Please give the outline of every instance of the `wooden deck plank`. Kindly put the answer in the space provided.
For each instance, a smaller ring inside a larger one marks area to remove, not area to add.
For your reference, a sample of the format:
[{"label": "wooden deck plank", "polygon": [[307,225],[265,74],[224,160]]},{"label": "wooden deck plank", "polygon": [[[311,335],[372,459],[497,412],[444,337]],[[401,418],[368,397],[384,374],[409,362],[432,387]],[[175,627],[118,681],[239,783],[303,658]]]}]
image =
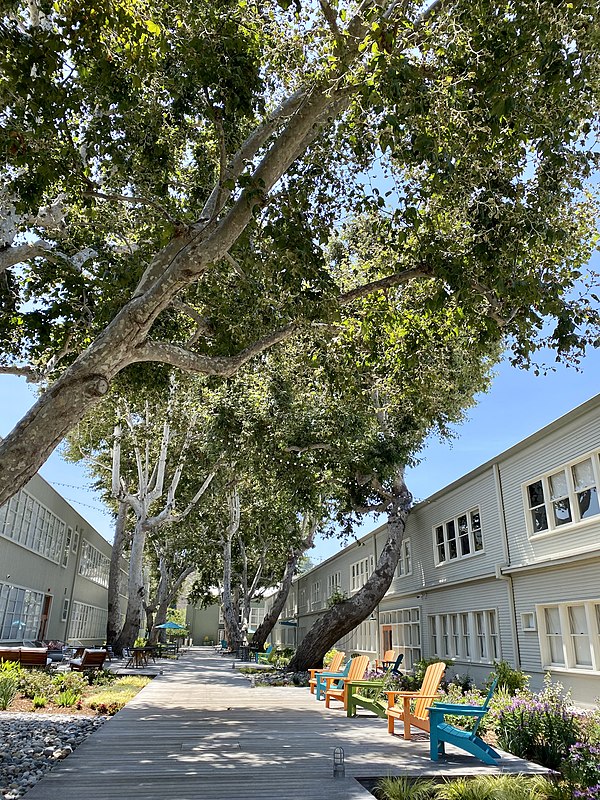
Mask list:
[{"label": "wooden deck plank", "polygon": [[[448,761],[433,763],[429,758],[427,735],[418,732],[411,742],[405,742],[401,735],[389,736],[384,720],[365,715],[349,720],[341,708],[327,710],[306,689],[282,687],[252,688],[246,678],[230,667],[232,663],[203,648],[195,648],[153,681],[123,710],[111,719],[27,793],[27,800],[47,800],[60,795],[61,800],[105,800],[136,795],[147,800],[224,800],[262,800],[266,794],[286,800],[372,800],[372,795],[355,779],[405,774],[418,776],[469,775],[499,772],[546,772],[541,768],[507,755],[498,768],[486,766],[450,747]],[[333,747],[344,747],[347,778],[332,778]]]}]

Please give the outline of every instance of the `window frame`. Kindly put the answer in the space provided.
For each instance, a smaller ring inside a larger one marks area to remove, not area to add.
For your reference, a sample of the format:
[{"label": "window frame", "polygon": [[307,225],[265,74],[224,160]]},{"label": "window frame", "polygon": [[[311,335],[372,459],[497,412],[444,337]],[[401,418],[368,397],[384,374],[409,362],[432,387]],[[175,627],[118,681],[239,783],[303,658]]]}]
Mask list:
[{"label": "window frame", "polygon": [[430,647],[432,656],[444,659],[451,659],[474,664],[492,664],[501,658],[501,644],[499,632],[499,614],[497,608],[485,608],[487,609],[468,611],[451,611],[441,614],[428,614],[428,626],[430,633]]},{"label": "window frame", "polygon": [[[600,598],[536,604],[536,615],[542,668],[546,670],[575,672],[588,675],[600,673]],[[587,631],[577,633],[573,631],[574,617],[570,610],[583,607]],[[587,638],[587,646],[590,657],[590,664],[578,663],[578,649],[575,639]],[[551,610],[558,611],[559,633],[548,631],[547,612]],[[559,662],[553,659],[550,638],[559,640],[562,647],[563,661]]]},{"label": "window frame", "polygon": [[[465,511],[434,525],[432,531],[434,562],[436,567],[446,566],[453,563],[481,555],[485,553],[485,546],[483,536],[482,514],[479,506],[472,506]],[[466,536],[460,522],[464,518],[467,524]],[[473,518],[476,514],[480,526],[473,526]],[[465,540],[468,542],[469,551],[465,553],[463,549]],[[441,548],[445,556],[441,559]],[[456,555],[450,555],[453,551]]]},{"label": "window frame", "polygon": [[[600,508],[600,454],[595,450],[586,453],[576,458],[558,465],[549,470],[523,482],[521,486],[523,507],[528,537],[533,540],[548,536],[587,524],[600,521],[600,510],[588,517],[581,516],[580,495],[584,492],[594,488],[596,494],[597,504]],[[585,489],[576,490],[575,468],[590,460],[595,483],[587,485]],[[567,495],[553,497],[552,486],[552,479],[561,473],[565,473],[567,488]],[[566,500],[569,502],[570,519],[563,522],[557,521],[555,505]],[[532,505],[529,489],[538,483],[542,483],[543,501],[536,505]],[[546,527],[536,530],[533,520],[532,511],[544,508]]]},{"label": "window frame", "polygon": [[400,556],[398,562],[395,572],[395,578],[408,577],[412,575],[412,550],[410,537],[406,537],[402,539]]},{"label": "window frame", "polygon": [[366,583],[374,570],[374,557],[372,554],[366,556],[350,565],[350,589],[351,593],[355,593],[361,589]]}]

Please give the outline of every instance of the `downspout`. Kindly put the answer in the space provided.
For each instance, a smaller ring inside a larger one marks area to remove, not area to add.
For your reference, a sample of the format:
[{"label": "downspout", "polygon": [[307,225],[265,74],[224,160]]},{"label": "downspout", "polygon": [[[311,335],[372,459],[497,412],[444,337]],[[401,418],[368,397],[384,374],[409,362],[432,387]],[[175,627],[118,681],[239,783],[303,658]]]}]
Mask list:
[{"label": "downspout", "polygon": [[503,496],[501,476],[498,464],[494,463],[493,468],[494,480],[497,496],[500,525],[504,558],[504,565],[500,564],[496,564],[496,575],[497,579],[506,581],[507,585],[507,592],[511,621],[511,636],[515,661],[515,669],[521,669],[520,649],[517,631],[517,619],[513,580],[511,576],[503,573],[503,566],[507,566],[511,564],[510,548],[507,529]]}]

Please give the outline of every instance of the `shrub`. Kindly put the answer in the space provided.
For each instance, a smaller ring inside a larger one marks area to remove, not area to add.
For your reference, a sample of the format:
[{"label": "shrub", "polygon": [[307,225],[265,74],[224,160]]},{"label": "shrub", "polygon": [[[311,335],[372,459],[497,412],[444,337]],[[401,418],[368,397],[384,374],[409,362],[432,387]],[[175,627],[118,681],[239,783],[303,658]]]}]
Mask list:
[{"label": "shrub", "polygon": [[454,666],[452,660],[446,660],[438,658],[433,658],[431,659],[422,659],[415,664],[414,669],[414,676],[418,683],[418,688],[421,687],[427,667],[440,661],[444,661],[447,668]]},{"label": "shrub", "polygon": [[35,695],[32,699],[34,709],[38,708],[42,708],[46,706],[48,701],[47,697],[39,695]]},{"label": "shrub", "polygon": [[61,707],[71,707],[77,704],[80,699],[80,695],[71,689],[65,689],[64,691],[60,691],[56,697],[56,704]]},{"label": "shrub", "polygon": [[[570,748],[567,756],[561,766],[563,776],[576,790],[591,789],[600,787],[600,745],[583,742],[576,742]],[[573,796],[576,796],[574,791]]]},{"label": "shrub", "polygon": [[11,704],[17,695],[18,681],[17,676],[8,671],[0,672],[0,710],[6,710]]},{"label": "shrub", "polygon": [[441,800],[495,800],[491,787],[476,779],[464,778],[459,778],[440,785],[435,796]]},{"label": "shrub", "polygon": [[90,671],[87,677],[89,685],[96,686],[105,686],[112,685],[117,679],[119,677],[109,670],[105,669],[100,669],[102,670]]},{"label": "shrub", "polygon": [[324,667],[327,667],[331,662],[335,654],[339,651],[334,648],[333,648],[326,653],[323,660]]},{"label": "shrub", "polygon": [[520,670],[515,669],[506,661],[495,661],[493,665],[494,669],[490,674],[486,683],[488,689],[496,677],[498,678],[498,688],[507,692],[508,694],[513,695],[528,688],[530,676],[527,675]]},{"label": "shrub", "polygon": [[395,778],[387,777],[379,780],[375,788],[378,797],[382,798],[382,800],[428,800],[434,797],[434,792],[436,785],[434,781],[421,779],[413,780],[406,777]]},{"label": "shrub", "polygon": [[33,699],[36,695],[50,697],[55,693],[55,690],[52,677],[46,672],[39,670],[23,670],[18,683],[20,692],[27,698]]},{"label": "shrub", "polygon": [[[440,697],[440,701],[446,703],[467,705],[480,705],[484,702],[485,696],[478,688],[472,688],[466,692],[463,691],[461,686],[452,682],[447,687],[444,694]],[[462,729],[471,729],[473,725],[474,721],[473,717],[454,715],[448,715],[445,715],[445,721],[452,725]],[[480,721],[479,732],[482,733],[487,719],[487,715]]]},{"label": "shrub", "polygon": [[534,761],[542,765],[555,770],[559,768],[566,752],[580,739],[580,725],[578,719],[571,709],[568,696],[564,697],[561,684],[552,684],[547,676],[545,683],[545,688],[540,694],[529,697],[523,695],[514,697],[510,703],[503,709],[498,721],[496,730],[499,746],[519,757]]},{"label": "shrub", "polygon": [[79,672],[66,672],[55,675],[53,679],[53,683],[56,688],[56,691],[61,692],[69,690],[80,696],[89,685],[88,677],[84,674]]}]

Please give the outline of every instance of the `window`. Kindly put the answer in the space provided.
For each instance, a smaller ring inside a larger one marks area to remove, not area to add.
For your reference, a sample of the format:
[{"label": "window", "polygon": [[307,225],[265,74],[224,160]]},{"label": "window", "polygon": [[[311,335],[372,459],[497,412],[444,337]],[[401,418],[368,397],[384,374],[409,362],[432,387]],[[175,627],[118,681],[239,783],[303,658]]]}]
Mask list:
[{"label": "window", "polygon": [[20,490],[14,497],[0,509],[0,531],[4,536],[52,561],[59,563],[63,555],[63,539],[66,525],[63,521],[24,490]]},{"label": "window", "polygon": [[74,601],[73,603],[67,638],[80,640],[91,639],[105,639],[106,633],[107,613],[106,609],[93,606]]},{"label": "window", "polygon": [[567,604],[556,604],[536,607],[540,644],[543,666],[589,671],[600,671],[600,599]]},{"label": "window", "polygon": [[263,608],[252,607],[250,610],[249,627],[250,630],[256,630],[263,620],[265,613],[265,609]]},{"label": "window", "polygon": [[341,572],[337,571],[327,577],[327,597],[329,597],[336,592],[341,591]]},{"label": "window", "polygon": [[351,579],[350,583],[352,592],[358,591],[367,581],[374,568],[374,559],[372,555],[370,555],[351,565]]},{"label": "window", "polygon": [[66,622],[68,617],[68,613],[70,601],[67,597],[63,601],[63,603],[61,619],[62,622]]},{"label": "window", "polygon": [[43,593],[5,583],[0,583],[0,639],[12,640],[37,639],[41,617],[44,597]]},{"label": "window", "polygon": [[523,631],[535,631],[536,629],[535,612],[522,612],[521,615],[521,623]]},{"label": "window", "polygon": [[350,633],[336,644],[336,647],[350,653],[355,652],[364,652],[375,653],[377,650],[377,627],[375,622],[371,619],[367,619],[350,632]]},{"label": "window", "polygon": [[299,595],[299,609],[301,612],[307,610],[306,589],[301,587]]},{"label": "window", "polygon": [[484,611],[443,614],[429,616],[429,627],[431,635],[431,646],[432,654],[440,658],[453,658],[484,663],[491,663],[496,660],[500,659],[500,646],[497,619],[497,614],[495,610]]},{"label": "window", "polygon": [[108,587],[110,559],[84,539],[82,543],[79,567],[79,574],[105,587]]},{"label": "window", "polygon": [[434,528],[434,547],[436,564],[440,564],[466,557],[483,551],[483,540],[481,526],[481,521],[479,509],[473,509]]},{"label": "window", "polygon": [[[418,661],[422,658],[420,622],[420,609],[416,607],[380,613],[379,617],[381,637],[383,642],[383,633],[391,629],[391,647],[399,653],[404,653],[403,669],[411,670]],[[435,629],[432,629],[430,620],[430,634],[433,638],[436,634]]]},{"label": "window", "polygon": [[72,544],[72,552],[76,554],[79,546],[80,534],[76,527],[73,537]]},{"label": "window", "polygon": [[67,567],[68,563],[71,543],[73,531],[71,527],[67,527],[64,544],[62,563],[62,567]]},{"label": "window", "polygon": [[319,608],[321,604],[320,589],[320,581],[316,581],[312,584],[311,591],[311,608],[314,610]]},{"label": "window", "polygon": [[598,482],[599,469],[598,454],[594,453],[584,459],[543,476],[524,486],[524,500],[527,511],[527,525],[530,536],[558,529],[565,525],[577,523],[600,514],[600,505],[598,495]]},{"label": "window", "polygon": [[409,576],[412,572],[411,547],[410,539],[408,538],[402,540],[400,556],[396,570],[396,576]]}]

